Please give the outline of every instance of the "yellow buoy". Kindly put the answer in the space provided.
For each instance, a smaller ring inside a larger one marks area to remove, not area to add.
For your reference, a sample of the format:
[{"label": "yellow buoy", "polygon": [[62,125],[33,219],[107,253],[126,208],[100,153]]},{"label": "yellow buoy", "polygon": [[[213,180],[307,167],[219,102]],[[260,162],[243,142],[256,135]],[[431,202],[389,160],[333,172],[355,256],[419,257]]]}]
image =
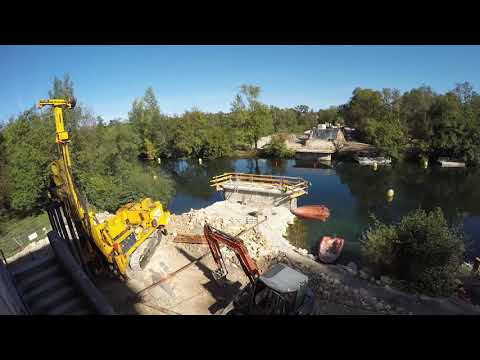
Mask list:
[{"label": "yellow buoy", "polygon": [[428,160],[427,159],[423,159],[422,162],[423,168],[427,168],[428,166]]},{"label": "yellow buoy", "polygon": [[373,165],[373,170],[376,171],[378,167],[378,166],[377,162],[374,162]]},{"label": "yellow buoy", "polygon": [[394,191],[393,189],[389,189],[387,192],[387,196],[389,197],[393,197],[394,195]]}]

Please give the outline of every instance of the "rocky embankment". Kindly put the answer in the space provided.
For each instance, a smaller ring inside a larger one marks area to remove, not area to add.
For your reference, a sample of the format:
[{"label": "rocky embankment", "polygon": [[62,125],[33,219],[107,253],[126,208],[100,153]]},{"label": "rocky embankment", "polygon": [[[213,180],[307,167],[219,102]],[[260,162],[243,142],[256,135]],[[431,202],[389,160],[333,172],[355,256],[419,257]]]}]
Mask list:
[{"label": "rocky embankment", "polygon": [[[480,314],[480,308],[465,302],[456,297],[444,298],[433,298],[428,296],[408,294],[394,288],[391,279],[385,276],[376,279],[367,268],[359,268],[354,262],[347,265],[326,265],[318,262],[313,254],[309,254],[307,250],[295,247],[286,240],[285,235],[289,224],[293,223],[295,216],[285,207],[263,208],[226,201],[220,201],[202,209],[194,210],[178,215],[172,214],[168,226],[170,234],[169,239],[173,239],[178,235],[202,235],[205,222],[218,229],[230,234],[239,236],[243,241],[250,255],[256,262],[260,272],[265,272],[274,262],[284,262],[308,275],[310,288],[316,293],[324,314]],[[10,263],[19,257],[31,254],[37,256],[50,249],[47,238],[29,245],[19,253],[8,259]],[[240,268],[238,260],[231,250],[221,247],[224,258],[232,267]],[[109,216],[108,212],[98,215],[103,219]]]},{"label": "rocky embankment", "polygon": [[[257,262],[261,272],[265,271],[272,263],[280,261],[294,266],[309,276],[310,280],[309,285],[322,303],[326,313],[371,314],[475,314],[480,313],[480,308],[464,302],[457,298],[432,298],[427,296],[407,294],[392,287],[392,280],[385,276],[376,279],[366,268],[359,269],[356,264],[349,262],[348,266],[340,265],[325,265],[317,262],[315,256],[304,249],[294,247],[284,237],[289,224],[293,222],[295,216],[285,207],[269,208],[262,208],[225,201],[220,201],[208,207],[178,215],[172,215],[169,225],[171,235],[184,234],[202,234],[205,222],[218,229],[233,235],[239,234],[252,258]],[[226,261],[234,267],[240,266],[234,253],[222,246],[222,252]]]}]

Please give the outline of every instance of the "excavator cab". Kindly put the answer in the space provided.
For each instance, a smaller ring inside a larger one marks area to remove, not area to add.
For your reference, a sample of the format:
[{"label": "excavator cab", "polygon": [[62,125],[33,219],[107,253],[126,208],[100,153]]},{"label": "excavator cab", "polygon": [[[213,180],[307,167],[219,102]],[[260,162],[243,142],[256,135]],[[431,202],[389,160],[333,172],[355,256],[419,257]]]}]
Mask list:
[{"label": "excavator cab", "polygon": [[254,284],[248,284],[241,294],[223,310],[223,314],[230,315],[239,315],[243,314],[254,315],[316,315],[320,314],[320,310],[316,301],[313,293],[308,287],[308,277],[284,264],[277,263],[261,276],[257,278]]},{"label": "excavator cab", "polygon": [[252,294],[249,307],[251,313],[287,315],[295,312],[295,310],[301,306],[305,297],[306,287],[308,280],[307,276],[281,263],[277,263],[266,272],[258,278],[253,288]]},{"label": "excavator cab", "polygon": [[309,280],[306,275],[282,263],[276,263],[267,271],[263,274],[259,273],[256,263],[249,255],[247,250],[241,239],[219,230],[206,223],[204,227],[204,234],[214,259],[217,265],[217,269],[213,271],[214,278],[217,280],[226,276],[228,272],[220,248],[220,244],[224,245],[235,253],[240,264],[250,282],[232,302],[222,310],[222,314],[234,315],[239,314],[285,315],[295,314],[300,315],[305,314],[319,314],[318,304],[313,293],[307,286]]},{"label": "excavator cab", "polygon": [[297,271],[282,263],[277,263],[257,279],[251,292],[248,314],[275,315],[312,314],[318,313],[313,293],[307,286],[308,280],[307,276]]}]

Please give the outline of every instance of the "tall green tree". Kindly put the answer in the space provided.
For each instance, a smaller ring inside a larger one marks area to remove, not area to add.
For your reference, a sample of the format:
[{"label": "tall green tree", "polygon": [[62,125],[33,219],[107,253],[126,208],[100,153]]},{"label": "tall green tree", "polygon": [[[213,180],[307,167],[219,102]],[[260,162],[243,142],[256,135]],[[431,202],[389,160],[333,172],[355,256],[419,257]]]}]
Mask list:
[{"label": "tall green tree", "polygon": [[31,108],[23,113],[16,119],[11,119],[3,131],[6,160],[6,169],[8,173],[9,203],[11,208],[18,213],[24,215],[37,211],[47,200],[47,194],[46,190],[49,182],[49,164],[55,158],[56,146],[54,139],[54,124],[49,118],[38,113],[35,109]]},{"label": "tall green tree", "polygon": [[384,115],[385,109],[382,93],[377,90],[357,88],[353,92],[350,101],[342,108],[343,112],[343,116],[347,125],[357,128],[361,135],[362,134],[365,127],[367,119],[378,119]]},{"label": "tall green tree", "polygon": [[436,95],[430,87],[426,86],[421,86],[421,87],[413,89],[404,93],[400,101],[401,114],[400,116],[402,123],[406,126],[409,133],[412,138],[429,142],[433,134],[432,129],[431,117],[430,111]]},{"label": "tall green tree", "polygon": [[457,97],[462,105],[467,105],[471,103],[473,99],[477,94],[476,93],[473,89],[473,85],[466,81],[462,83],[456,83],[453,92]]},{"label": "tall green tree", "polygon": [[152,87],[148,87],[145,92],[142,98],[134,100],[131,111],[128,113],[129,121],[133,126],[135,130],[139,135],[141,139],[141,150],[140,154],[143,158],[151,160],[158,156],[167,156],[167,144],[168,140],[167,136],[168,132],[164,117],[162,114]]},{"label": "tall green tree", "polygon": [[470,163],[474,164],[480,163],[480,125],[469,109],[462,102],[462,97],[453,92],[448,92],[447,94],[437,97],[432,107],[433,138],[431,146],[436,155],[441,156],[450,156],[462,159]]},{"label": "tall green tree", "polygon": [[273,122],[272,115],[267,106],[262,103],[258,100],[262,89],[258,86],[250,85],[242,85],[232,105],[232,111],[238,122],[244,127],[246,139],[257,148],[258,139],[263,136],[273,132]]},{"label": "tall green tree", "polygon": [[399,121],[400,117],[400,108],[401,94],[398,89],[382,88],[382,94],[383,102],[386,114],[391,120]]},{"label": "tall green tree", "polygon": [[327,123],[334,124],[339,123],[343,123],[343,118],[342,120],[341,115],[338,107],[334,106],[332,106],[327,109],[323,109],[318,111],[318,123],[322,124]]},{"label": "tall green tree", "polygon": [[364,131],[367,141],[375,145],[378,151],[382,154],[397,160],[401,159],[405,149],[406,141],[406,134],[399,121],[388,119],[382,119],[378,120],[374,119],[367,119]]},{"label": "tall green tree", "polygon": [[[55,76],[53,80],[52,88],[48,91],[48,97],[51,99],[64,99],[66,100],[75,97],[74,84],[69,74],[67,72],[61,80]],[[87,123],[90,119],[89,114],[85,115],[84,105],[77,99],[77,104],[74,109],[64,112],[64,122],[67,128],[70,132],[75,133],[79,127],[83,125],[81,123],[84,117],[88,117]],[[53,113],[49,107],[47,107],[41,112],[48,115],[53,119]]]}]

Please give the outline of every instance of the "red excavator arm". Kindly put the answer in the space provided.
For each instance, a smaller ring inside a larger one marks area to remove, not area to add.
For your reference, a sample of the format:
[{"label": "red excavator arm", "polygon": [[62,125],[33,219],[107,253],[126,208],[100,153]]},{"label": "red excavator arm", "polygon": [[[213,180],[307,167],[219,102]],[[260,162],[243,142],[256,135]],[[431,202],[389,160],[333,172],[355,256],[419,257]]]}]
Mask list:
[{"label": "red excavator arm", "polygon": [[218,230],[207,224],[204,224],[204,234],[207,241],[213,257],[218,267],[214,275],[217,278],[226,276],[228,272],[225,265],[220,249],[220,244],[222,244],[234,251],[245,273],[253,285],[259,274],[256,263],[249,255],[247,250],[244,245],[242,240]]}]

